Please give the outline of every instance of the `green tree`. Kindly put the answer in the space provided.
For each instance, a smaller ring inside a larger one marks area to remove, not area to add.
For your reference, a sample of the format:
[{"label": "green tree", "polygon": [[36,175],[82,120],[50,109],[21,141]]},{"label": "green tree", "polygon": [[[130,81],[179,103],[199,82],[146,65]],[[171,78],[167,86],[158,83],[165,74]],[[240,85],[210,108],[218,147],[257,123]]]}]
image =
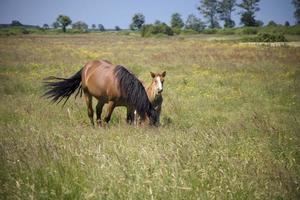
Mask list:
[{"label": "green tree", "polygon": [[277,23],[272,20],[268,22],[270,23],[267,24],[267,26],[277,26]]},{"label": "green tree", "polygon": [[94,24],[92,24],[92,29],[96,29],[96,25]]},{"label": "green tree", "polygon": [[264,25],[264,22],[260,20],[256,20],[255,24],[256,22],[256,26],[261,27]]},{"label": "green tree", "polygon": [[292,2],[295,7],[294,17],[296,18],[296,23],[299,24],[300,24],[300,0],[292,0]]},{"label": "green tree", "polygon": [[162,23],[160,20],[155,20],[154,25],[158,25]]},{"label": "green tree", "polygon": [[219,2],[218,11],[220,20],[224,21],[224,27],[227,28],[231,28],[235,26],[235,24],[234,20],[231,19],[231,15],[234,10],[235,12],[236,0],[222,0]]},{"label": "green tree", "polygon": [[246,26],[257,26],[259,25],[255,19],[255,12],[259,11],[260,10],[258,4],[260,0],[243,0],[242,3],[238,4],[239,7],[243,9],[243,11],[241,13],[241,24],[245,25]]},{"label": "green tree", "polygon": [[121,31],[121,28],[119,26],[115,26],[115,30],[117,31]]},{"label": "green tree", "polygon": [[87,31],[88,30],[88,26],[85,22],[79,21],[76,22],[72,24],[72,29],[75,29],[83,31]]},{"label": "green tree", "polygon": [[63,32],[66,32],[66,27],[71,24],[72,24],[72,19],[71,21],[70,17],[64,15],[60,15],[58,16],[56,21],[59,23],[62,28]]},{"label": "green tree", "polygon": [[13,20],[11,23],[11,26],[23,26],[23,24],[17,20]]},{"label": "green tree", "polygon": [[201,19],[196,17],[195,15],[191,14],[190,14],[187,19],[187,20],[185,24],[185,28],[187,29],[191,29],[195,31],[200,32],[204,30],[205,29],[205,25],[204,22],[201,21]]},{"label": "green tree", "polygon": [[220,27],[218,21],[218,2],[217,0],[201,0],[200,3],[200,7],[199,5],[198,10],[202,13],[204,17],[208,19],[209,27],[210,28],[218,28]]},{"label": "green tree", "polygon": [[285,24],[286,27],[289,27],[290,25],[289,21],[286,21]]},{"label": "green tree", "polygon": [[49,25],[45,23],[43,26],[43,29],[49,29]]},{"label": "green tree", "polygon": [[103,25],[102,24],[98,24],[98,27],[99,31],[103,32],[104,30],[105,32],[105,29]]},{"label": "green tree", "polygon": [[52,23],[52,27],[56,29],[60,27],[60,24],[56,21]]},{"label": "green tree", "polygon": [[174,13],[173,15],[172,13],[171,20],[171,26],[172,28],[176,28],[181,29],[184,25],[184,23],[182,19],[180,14],[178,13]]},{"label": "green tree", "polygon": [[143,14],[141,13],[136,13],[132,18],[132,23],[130,25],[130,29],[133,30],[140,30],[142,26],[145,22],[145,18]]}]

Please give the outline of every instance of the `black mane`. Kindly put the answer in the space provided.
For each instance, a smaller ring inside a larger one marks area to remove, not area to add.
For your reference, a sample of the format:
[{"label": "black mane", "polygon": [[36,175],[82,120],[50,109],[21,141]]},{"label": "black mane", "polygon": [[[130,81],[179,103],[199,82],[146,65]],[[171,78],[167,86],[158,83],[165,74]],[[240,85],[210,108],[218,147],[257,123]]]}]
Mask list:
[{"label": "black mane", "polygon": [[134,108],[135,108],[137,112],[144,121],[145,118],[147,113],[151,121],[151,123],[156,124],[158,120],[158,116],[157,113],[153,107],[148,99],[147,93],[146,92],[141,82],[131,73],[125,68],[119,65],[115,67],[114,72],[116,77],[117,77],[119,83],[119,87],[122,97],[127,101],[125,102]]}]

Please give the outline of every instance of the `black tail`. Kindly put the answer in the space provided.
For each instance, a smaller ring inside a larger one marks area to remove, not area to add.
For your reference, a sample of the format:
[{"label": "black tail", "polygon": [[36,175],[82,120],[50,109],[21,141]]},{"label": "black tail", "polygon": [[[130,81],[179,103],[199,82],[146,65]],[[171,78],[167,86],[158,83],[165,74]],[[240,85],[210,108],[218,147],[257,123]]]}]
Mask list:
[{"label": "black tail", "polygon": [[[53,103],[57,102],[57,104],[61,102],[64,98],[65,100],[63,104],[64,106],[65,104],[71,95],[78,89],[77,94],[75,95],[75,99],[81,90],[81,73],[82,69],[79,71],[71,77],[69,78],[60,78],[52,76],[44,79],[45,81],[43,82],[45,86],[46,90],[46,92],[42,95],[45,97],[50,99]],[[53,81],[56,80],[58,81]]]},{"label": "black tail", "polygon": [[148,97],[144,88],[141,82],[131,73],[125,68],[123,66],[117,65],[114,72],[118,80],[120,89],[122,96],[126,101],[129,105],[136,109],[137,112],[143,120],[145,119],[146,115],[147,114],[150,119],[152,125],[156,125],[158,121],[158,115],[148,99]]}]

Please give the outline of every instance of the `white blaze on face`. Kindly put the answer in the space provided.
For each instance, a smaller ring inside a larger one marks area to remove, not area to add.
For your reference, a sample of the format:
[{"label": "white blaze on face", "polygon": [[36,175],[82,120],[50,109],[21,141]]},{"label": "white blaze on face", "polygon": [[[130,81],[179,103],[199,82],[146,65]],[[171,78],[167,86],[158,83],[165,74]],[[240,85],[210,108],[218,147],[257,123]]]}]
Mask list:
[{"label": "white blaze on face", "polygon": [[156,88],[157,92],[157,93],[161,91],[162,91],[163,88],[160,77],[156,77],[156,82],[157,80],[156,86],[157,90]]}]

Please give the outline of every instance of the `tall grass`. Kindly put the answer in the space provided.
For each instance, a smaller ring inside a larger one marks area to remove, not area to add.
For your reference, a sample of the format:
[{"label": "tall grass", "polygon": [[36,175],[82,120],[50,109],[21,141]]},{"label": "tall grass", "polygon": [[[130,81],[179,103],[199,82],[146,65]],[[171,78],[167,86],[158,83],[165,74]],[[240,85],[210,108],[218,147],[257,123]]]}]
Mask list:
[{"label": "tall grass", "polygon": [[[300,49],[295,47],[287,47],[255,46],[233,42],[211,42],[199,40],[195,38],[145,38],[105,34],[97,35],[35,36],[0,38],[0,101],[0,126],[1,130],[0,139],[0,177],[1,185],[0,194],[3,199],[295,199],[299,198],[300,162],[299,150],[300,104],[300,71],[299,67]],[[158,128],[142,128],[126,125],[125,120],[126,113],[124,108],[118,108],[114,111],[110,125],[106,128],[91,128],[83,99],[70,99],[65,107],[50,104],[42,97],[42,78],[51,75],[69,77],[91,59],[107,59],[114,63],[126,66],[140,78],[149,83],[151,79],[148,71],[167,71],[164,88],[164,100],[161,121],[162,125]]]}]

